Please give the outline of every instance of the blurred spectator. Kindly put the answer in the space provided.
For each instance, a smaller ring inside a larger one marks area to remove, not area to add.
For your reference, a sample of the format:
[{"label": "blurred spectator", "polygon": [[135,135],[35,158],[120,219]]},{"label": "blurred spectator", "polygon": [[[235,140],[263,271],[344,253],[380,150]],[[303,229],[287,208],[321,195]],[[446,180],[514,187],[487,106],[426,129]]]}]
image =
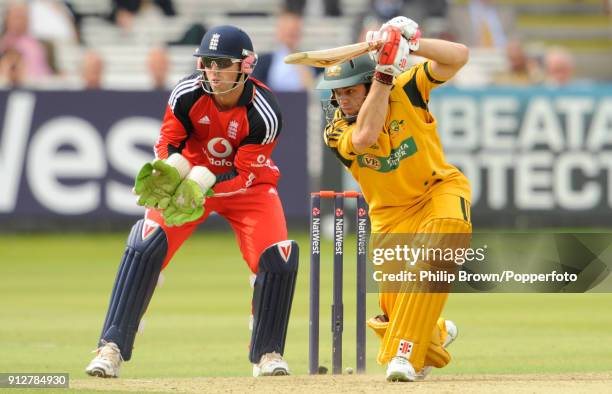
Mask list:
[{"label": "blurred spectator", "polygon": [[171,46],[175,46],[190,45],[198,46],[200,43],[202,38],[205,34],[207,30],[206,26],[200,23],[193,23],[187,28],[181,37],[177,40],[166,43]]},{"label": "blurred spectator", "polygon": [[4,21],[4,29],[0,38],[0,52],[4,53],[11,48],[16,49],[21,55],[24,63],[26,79],[30,81],[42,79],[51,75],[52,71],[48,63],[47,52],[44,45],[29,34],[29,10],[27,5],[23,3],[10,3],[5,10]]},{"label": "blurred spectator", "polygon": [[97,52],[90,50],[84,54],[81,65],[81,75],[83,86],[82,84],[83,89],[101,89],[104,69],[104,63],[102,58]]},{"label": "blurred spectator", "polygon": [[389,19],[402,14],[403,0],[370,0],[369,8],[363,13],[356,18],[353,37],[355,42],[365,41],[366,33],[371,30],[379,30],[382,24]]},{"label": "blurred spectator", "polygon": [[444,19],[447,12],[447,0],[370,0],[370,4],[368,10],[357,17],[354,26],[354,32],[353,37],[355,41],[363,41],[368,30],[378,30],[382,24],[393,17],[403,15],[408,17],[419,23],[421,29],[427,30],[427,37],[436,36],[442,34],[440,27],[434,27],[434,24],[438,25],[445,24]]},{"label": "blurred spectator", "polygon": [[30,31],[33,36],[41,40],[45,40],[50,42],[73,43],[77,43],[77,34],[75,25],[74,16],[66,5],[56,0],[30,0],[29,4],[30,26]]},{"label": "blurred spectator", "polygon": [[479,47],[491,47],[502,48],[506,46],[506,36],[502,22],[497,10],[494,0],[471,0],[468,7],[471,23],[472,31],[475,41]]},{"label": "blurred spectator", "polygon": [[147,66],[151,81],[152,88],[158,90],[165,90],[170,87],[167,80],[170,66],[170,59],[166,48],[162,47],[154,47],[149,52],[147,60]]},{"label": "blurred spectator", "polygon": [[276,38],[278,42],[278,49],[271,53],[261,55],[255,68],[254,76],[266,84],[274,91],[299,91],[310,90],[314,82],[314,74],[312,69],[304,66],[284,64],[284,57],[290,53],[298,51],[299,46],[302,36],[302,31],[303,21],[301,16],[297,14],[289,12],[285,12],[279,16],[277,23]]},{"label": "blurred spectator", "polygon": [[[466,45],[475,47],[504,49],[507,44],[507,35],[510,29],[512,16],[507,8],[501,9],[497,8],[494,0],[470,0],[468,7],[459,6],[453,7],[449,15],[449,25],[453,35],[453,39]],[[469,26],[466,24],[469,20]]]},{"label": "blurred spectator", "polygon": [[93,13],[85,13],[78,9],[73,4],[74,0],[62,0],[62,2],[70,16],[70,17],[74,24],[75,30],[77,37],[78,43],[83,44],[82,33],[82,25],[84,17],[89,16],[104,17],[107,15],[100,15]]},{"label": "blurred spectator", "polygon": [[551,86],[562,86],[572,82],[574,77],[575,66],[573,57],[569,51],[561,47],[553,47],[548,49],[545,56],[545,65],[546,83]]},{"label": "blurred spectator", "polygon": [[[141,11],[142,5],[147,2],[143,0],[112,0],[113,7],[109,19],[115,23],[125,31],[130,31],[133,24],[135,15]],[[172,0],[153,0],[153,3],[157,5],[162,11],[165,16],[175,16],[176,12]]]},{"label": "blurred spectator", "polygon": [[20,52],[14,48],[8,48],[0,57],[0,86],[4,88],[9,88],[9,89],[21,87],[25,84],[25,63]]},{"label": "blurred spectator", "polygon": [[513,39],[507,42],[506,51],[506,56],[509,68],[508,70],[495,76],[494,83],[502,85],[513,85],[526,86],[541,82],[542,78],[540,68],[537,62],[529,57],[525,50],[521,41],[516,39]]},{"label": "blurred spectator", "polygon": [[[306,0],[285,0],[285,4],[284,9],[288,12],[296,14],[302,16],[304,13],[304,9],[306,5]],[[333,16],[331,17],[341,16],[342,13],[340,7],[339,0],[323,0],[324,10],[324,15],[327,16]]]}]

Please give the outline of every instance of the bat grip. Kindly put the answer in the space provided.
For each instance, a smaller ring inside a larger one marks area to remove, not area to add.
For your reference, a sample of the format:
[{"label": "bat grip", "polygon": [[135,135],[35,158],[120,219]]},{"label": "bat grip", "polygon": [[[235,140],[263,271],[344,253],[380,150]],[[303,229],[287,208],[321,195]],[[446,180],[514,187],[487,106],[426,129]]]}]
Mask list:
[{"label": "bat grip", "polygon": [[381,48],[384,43],[384,40],[371,40],[373,41],[368,41],[369,46],[369,50],[377,50]]}]

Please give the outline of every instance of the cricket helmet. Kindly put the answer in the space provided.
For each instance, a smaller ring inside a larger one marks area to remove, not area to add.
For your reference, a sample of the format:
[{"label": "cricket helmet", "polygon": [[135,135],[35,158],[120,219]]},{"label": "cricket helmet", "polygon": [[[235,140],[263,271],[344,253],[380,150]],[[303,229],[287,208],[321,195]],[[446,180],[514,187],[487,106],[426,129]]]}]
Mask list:
[{"label": "cricket helmet", "polygon": [[320,80],[316,88],[320,90],[341,88],[361,84],[371,84],[376,64],[370,57],[368,53],[360,56],[343,63],[325,68],[323,79]]},{"label": "cricket helmet", "polygon": [[[234,87],[227,91],[219,93],[225,93],[236,88],[244,83],[249,75],[253,72],[254,68],[257,63],[257,55],[253,50],[253,45],[251,40],[247,33],[238,27],[230,25],[222,25],[213,27],[207,31],[202,40],[200,45],[194,53],[194,56],[200,58],[228,58],[240,60],[240,68],[237,75]],[[203,87],[206,92],[216,94],[220,94],[214,92],[208,87],[203,67],[202,59],[198,59],[198,67],[202,74]]]},{"label": "cricket helmet", "polygon": [[[330,98],[322,98],[321,102],[325,117],[328,124],[332,122],[335,116],[336,110],[340,110],[336,101],[333,89],[348,87],[361,84],[365,84],[366,88],[366,95],[369,91],[375,70],[376,64],[370,57],[368,53],[334,66],[326,67],[322,78],[317,85],[316,89],[321,90],[332,90]],[[349,122],[355,122],[357,115],[344,115],[341,117]]]},{"label": "cricket helmet", "polygon": [[202,40],[200,45],[195,52],[193,56],[200,57],[204,56],[215,57],[227,57],[237,59],[241,59],[246,56],[245,52],[253,52],[253,47],[251,39],[245,31],[235,26],[227,25],[222,25],[213,27],[207,31]]}]

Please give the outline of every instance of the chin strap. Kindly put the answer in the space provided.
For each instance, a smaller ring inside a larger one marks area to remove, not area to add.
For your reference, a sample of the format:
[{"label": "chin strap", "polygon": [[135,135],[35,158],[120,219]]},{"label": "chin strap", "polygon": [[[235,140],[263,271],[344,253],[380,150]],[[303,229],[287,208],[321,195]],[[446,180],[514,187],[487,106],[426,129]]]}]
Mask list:
[{"label": "chin strap", "polygon": [[[206,93],[214,95],[219,95],[228,93],[245,84],[247,78],[242,78],[247,75],[236,70],[237,76],[236,81],[232,83],[235,85],[231,88],[221,92],[217,92],[210,88],[209,82],[206,78],[205,73],[203,69],[198,69],[201,73],[201,79],[200,81],[202,88]],[[217,71],[220,72],[235,72],[233,71]]]}]

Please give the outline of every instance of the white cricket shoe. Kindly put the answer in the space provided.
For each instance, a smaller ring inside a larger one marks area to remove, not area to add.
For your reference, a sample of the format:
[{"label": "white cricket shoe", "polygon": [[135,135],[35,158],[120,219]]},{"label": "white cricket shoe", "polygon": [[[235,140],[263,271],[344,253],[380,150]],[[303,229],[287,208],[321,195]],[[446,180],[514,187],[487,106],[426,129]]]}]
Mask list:
[{"label": "white cricket shoe", "polygon": [[287,362],[283,360],[282,356],[276,352],[268,353],[262,355],[259,363],[253,365],[253,377],[268,376],[280,376],[289,375],[289,368]]},{"label": "white cricket shoe", "polygon": [[[445,324],[447,335],[444,342],[442,346],[446,348],[456,339],[458,335],[458,331],[457,327],[454,322],[449,320],[445,320]],[[425,366],[421,371],[417,372],[417,380],[420,381],[424,380],[433,369],[433,366]]]},{"label": "white cricket shoe", "polygon": [[390,382],[412,382],[417,379],[417,375],[412,365],[409,360],[404,357],[397,356],[392,358],[387,367],[386,376],[386,380]]},{"label": "white cricket shoe", "polygon": [[104,378],[108,378],[110,377],[115,378],[119,377],[119,372],[121,364],[123,360],[121,355],[120,350],[116,344],[111,342],[107,342],[96,350],[96,355],[86,368],[85,371],[88,375]]}]

